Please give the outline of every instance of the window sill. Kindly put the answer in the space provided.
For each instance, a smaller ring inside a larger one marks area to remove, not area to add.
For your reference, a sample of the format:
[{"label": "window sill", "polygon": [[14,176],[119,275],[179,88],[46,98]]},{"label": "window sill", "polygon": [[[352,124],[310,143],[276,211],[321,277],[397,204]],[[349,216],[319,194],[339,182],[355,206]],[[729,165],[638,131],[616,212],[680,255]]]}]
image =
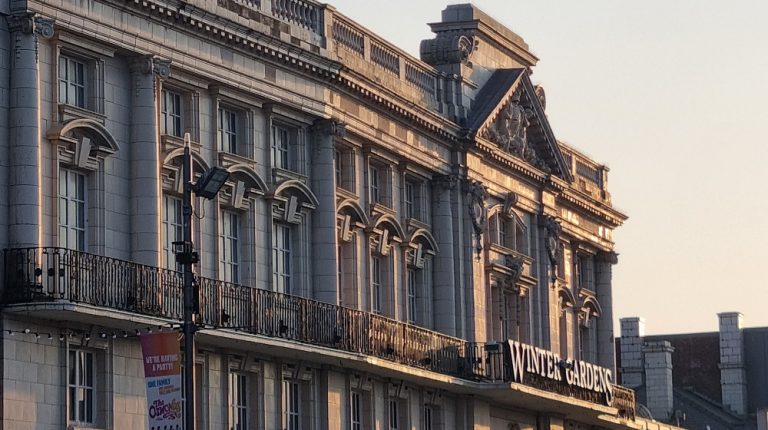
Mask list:
[{"label": "window sill", "polygon": [[[161,134],[160,138],[161,142],[161,146],[164,153],[167,154],[176,149],[180,149],[184,148],[184,141],[183,137],[179,137],[167,134]],[[201,144],[195,141],[191,141],[190,146],[193,152],[200,153],[201,149]]]},{"label": "window sill", "polygon": [[272,167],[271,170],[272,175],[273,183],[279,183],[285,180],[298,180],[304,183],[308,182],[307,181],[307,176],[301,174],[293,171],[281,168],[276,167]]},{"label": "window sill", "polygon": [[256,161],[246,156],[224,151],[218,151],[218,159],[221,166],[227,168],[234,165],[243,164],[255,169],[256,165]]},{"label": "window sill", "polygon": [[106,428],[91,426],[90,426],[83,424],[70,424],[67,426],[67,430],[106,430]]},{"label": "window sill", "polygon": [[58,106],[58,110],[60,121],[63,123],[76,119],[88,119],[96,121],[103,125],[106,119],[106,115],[83,108],[68,104],[60,103]]}]

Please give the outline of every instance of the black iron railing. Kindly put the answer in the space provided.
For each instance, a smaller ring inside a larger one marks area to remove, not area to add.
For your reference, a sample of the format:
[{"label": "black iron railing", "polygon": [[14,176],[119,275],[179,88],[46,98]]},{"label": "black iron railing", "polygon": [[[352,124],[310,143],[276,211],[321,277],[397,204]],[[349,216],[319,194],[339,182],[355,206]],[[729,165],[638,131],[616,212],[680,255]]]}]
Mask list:
[{"label": "black iron railing", "polygon": [[[199,305],[198,323],[209,327],[239,330],[248,333],[279,338],[387,359],[398,363],[473,380],[504,382],[510,380],[503,345],[474,343],[370,313],[313,300],[196,276]],[[63,248],[46,247],[9,249],[4,251],[5,283],[3,303],[13,304],[62,300],[181,321],[183,314],[182,275],[178,272]],[[634,416],[634,391],[616,386],[615,402],[622,415],[629,418]]]}]

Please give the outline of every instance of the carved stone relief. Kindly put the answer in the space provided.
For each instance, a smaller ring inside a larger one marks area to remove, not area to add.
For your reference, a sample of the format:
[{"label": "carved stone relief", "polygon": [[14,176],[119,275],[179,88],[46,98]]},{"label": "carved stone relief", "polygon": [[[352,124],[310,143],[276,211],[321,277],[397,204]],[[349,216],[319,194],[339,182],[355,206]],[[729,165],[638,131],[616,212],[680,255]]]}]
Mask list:
[{"label": "carved stone relief", "polygon": [[513,95],[511,99],[502,109],[492,124],[487,127],[482,133],[482,137],[498,145],[504,151],[529,162],[538,168],[548,171],[546,164],[538,155],[532,146],[528,133],[534,114],[532,110],[523,106],[521,101],[522,91],[518,90]]},{"label": "carved stone relief", "polygon": [[441,33],[437,35],[435,39],[421,41],[421,59],[430,65],[453,64],[463,64],[471,67],[470,59],[472,55],[477,49],[479,45],[479,41],[470,34],[460,34],[456,32],[454,33]]},{"label": "carved stone relief", "polygon": [[468,184],[468,207],[469,215],[476,237],[476,243],[475,247],[478,254],[482,249],[482,244],[481,237],[487,213],[487,209],[485,201],[488,196],[488,192],[481,182],[477,181],[470,181]]}]

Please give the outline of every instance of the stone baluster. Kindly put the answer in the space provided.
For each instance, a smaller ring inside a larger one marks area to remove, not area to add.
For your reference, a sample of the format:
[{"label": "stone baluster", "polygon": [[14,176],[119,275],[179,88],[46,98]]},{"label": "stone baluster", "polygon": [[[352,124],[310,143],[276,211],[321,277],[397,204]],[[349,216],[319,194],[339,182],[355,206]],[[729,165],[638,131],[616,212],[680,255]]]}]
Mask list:
[{"label": "stone baluster", "polygon": [[602,313],[597,320],[596,334],[597,334],[597,364],[601,366],[615,371],[615,360],[614,327],[612,303],[612,266],[618,262],[617,254],[613,252],[602,252],[597,254],[596,259],[596,280],[595,285],[597,300],[601,307]]},{"label": "stone baluster", "polygon": [[151,56],[143,56],[135,59],[131,64],[132,83],[131,102],[131,181],[131,208],[130,212],[131,228],[131,257],[133,261],[153,266],[160,266],[161,246],[161,230],[160,226],[161,212],[160,154],[158,120],[158,79],[168,78],[170,71],[170,61]]},{"label": "stone baluster", "polygon": [[10,71],[9,142],[9,161],[10,171],[8,184],[9,192],[9,247],[27,247],[40,246],[42,241],[41,220],[42,209],[40,188],[42,184],[41,146],[40,95],[38,37],[48,38],[53,37],[53,20],[31,15],[12,15],[7,18],[11,35],[12,46]]},{"label": "stone baluster", "polygon": [[434,259],[434,328],[438,331],[452,336],[456,335],[456,294],[454,248],[453,235],[454,231],[451,195],[458,182],[456,176],[439,176],[433,180],[433,218],[434,234],[439,250]]},{"label": "stone baluster", "polygon": [[339,298],[338,279],[336,209],[336,190],[334,156],[336,138],[342,138],[345,134],[345,128],[342,123],[332,120],[317,120],[312,129],[314,140],[312,168],[312,188],[318,200],[318,207],[312,215],[313,234],[312,239],[314,267],[313,266],[314,298],[324,302],[337,304]]}]

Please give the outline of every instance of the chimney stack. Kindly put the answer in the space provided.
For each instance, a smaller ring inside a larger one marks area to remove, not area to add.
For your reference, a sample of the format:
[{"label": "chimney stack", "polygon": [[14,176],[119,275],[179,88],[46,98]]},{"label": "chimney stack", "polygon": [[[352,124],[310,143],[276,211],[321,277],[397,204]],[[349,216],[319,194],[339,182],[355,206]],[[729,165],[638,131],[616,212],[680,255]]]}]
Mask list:
[{"label": "chimney stack", "polygon": [[674,349],[668,341],[655,341],[646,343],[643,349],[645,365],[645,376],[646,404],[655,419],[659,420],[668,421],[672,416],[674,406],[673,393],[672,362],[672,353]]},{"label": "chimney stack", "polygon": [[644,367],[643,369],[643,355],[642,351],[645,321],[641,318],[635,317],[630,318],[621,318],[620,323],[621,334],[620,343],[621,371],[621,385],[631,388],[636,388],[643,385]]},{"label": "chimney stack", "polygon": [[718,313],[719,321],[720,369],[722,398],[723,404],[739,415],[745,415],[747,408],[746,377],[744,363],[743,336],[742,325],[743,316],[740,312]]}]

